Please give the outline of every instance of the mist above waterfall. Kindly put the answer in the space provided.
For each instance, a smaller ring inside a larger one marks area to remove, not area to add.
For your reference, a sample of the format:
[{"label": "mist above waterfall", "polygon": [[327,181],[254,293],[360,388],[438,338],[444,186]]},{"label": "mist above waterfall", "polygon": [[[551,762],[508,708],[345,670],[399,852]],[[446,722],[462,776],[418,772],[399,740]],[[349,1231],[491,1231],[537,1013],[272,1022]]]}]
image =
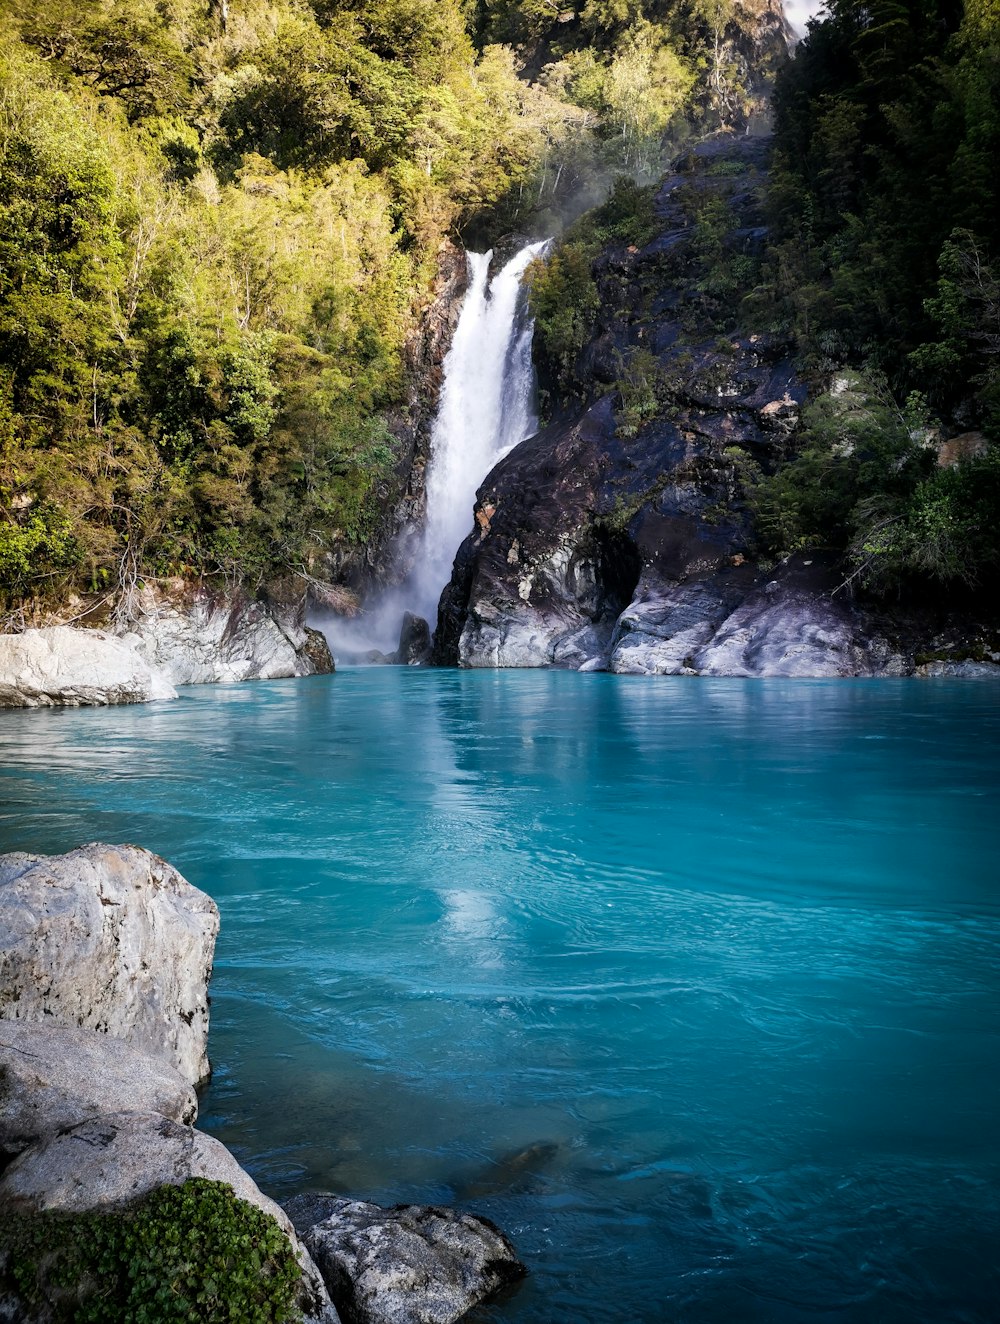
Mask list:
[{"label": "mist above waterfall", "polygon": [[809,22],[824,17],[827,11],[825,0],[784,0],[783,7],[784,16],[794,36],[796,42],[801,40],[806,36]]},{"label": "mist above waterfall", "polygon": [[404,612],[425,617],[434,628],[439,597],[450,577],[455,552],[472,527],[476,491],[496,461],[537,430],[536,383],[532,359],[533,325],[521,279],[531,262],[544,251],[548,240],[526,245],[490,279],[493,252],[467,254],[469,281],[452,344],[444,360],[441,396],[433,428],[425,483],[426,515],[411,573],[403,584],[386,592],[353,622],[321,622],[335,650],[356,655],[374,649],[385,653],[395,649]]}]

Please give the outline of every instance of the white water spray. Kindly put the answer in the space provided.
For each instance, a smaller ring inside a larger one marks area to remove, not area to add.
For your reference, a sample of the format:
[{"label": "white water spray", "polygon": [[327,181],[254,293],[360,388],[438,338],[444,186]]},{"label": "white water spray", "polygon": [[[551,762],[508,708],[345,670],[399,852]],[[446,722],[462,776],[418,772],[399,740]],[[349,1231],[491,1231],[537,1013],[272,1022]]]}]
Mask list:
[{"label": "white water spray", "polygon": [[476,490],[493,465],[511,448],[537,430],[534,374],[531,356],[533,326],[524,305],[520,282],[530,262],[544,250],[545,242],[527,245],[489,281],[490,254],[468,254],[470,282],[453,341],[445,360],[441,400],[432,433],[430,460],[426,478],[427,512],[421,547],[409,587],[410,609],[434,623],[439,595],[448,581],[456,550],[470,529]]},{"label": "white water spray", "polygon": [[827,14],[825,0],[784,0],[783,7],[785,18],[791,30],[796,43],[806,36],[809,22],[814,19],[823,19]]},{"label": "white water spray", "polygon": [[521,282],[528,265],[548,246],[546,241],[527,245],[490,280],[491,253],[467,253],[469,282],[452,344],[444,360],[441,398],[433,427],[426,478],[426,516],[409,579],[366,607],[361,616],[351,621],[317,618],[337,657],[362,657],[372,649],[386,654],[395,650],[404,613],[409,611],[436,626],[438,600],[450,577],[454,557],[461,542],[471,530],[475,492],[496,461],[538,429],[535,407],[536,383],[532,360],[533,323],[528,313]]}]

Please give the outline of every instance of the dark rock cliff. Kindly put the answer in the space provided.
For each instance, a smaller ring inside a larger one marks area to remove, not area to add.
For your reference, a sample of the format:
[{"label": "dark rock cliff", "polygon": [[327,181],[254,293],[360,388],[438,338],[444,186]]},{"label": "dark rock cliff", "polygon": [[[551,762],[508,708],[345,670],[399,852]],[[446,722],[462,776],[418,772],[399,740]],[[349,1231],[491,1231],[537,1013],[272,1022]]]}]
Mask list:
[{"label": "dark rock cliff", "polygon": [[738,306],[767,236],[760,201],[770,145],[766,138],[723,136],[698,146],[664,181],[656,197],[657,234],[642,247],[612,242],[593,263],[599,306],[572,375],[588,394],[582,402],[553,399],[553,423],[499,462],[478,491],[474,524],[456,557],[453,576],[441,599],[433,657],[439,665],[522,667],[543,666],[649,674],[831,676],[910,673],[942,622],[891,619],[860,610],[842,589],[834,566],[807,554],[774,565],[755,560],[752,520],[744,498],[745,465],[771,469],[789,447],[808,388],[797,372],[791,344],[745,325]]}]

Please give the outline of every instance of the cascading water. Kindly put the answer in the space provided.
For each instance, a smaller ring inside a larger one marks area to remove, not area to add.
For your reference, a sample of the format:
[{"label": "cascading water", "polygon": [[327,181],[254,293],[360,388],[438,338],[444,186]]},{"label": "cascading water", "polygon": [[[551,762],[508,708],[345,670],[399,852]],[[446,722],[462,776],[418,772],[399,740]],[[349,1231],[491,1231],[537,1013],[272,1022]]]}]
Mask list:
[{"label": "cascading water", "polygon": [[527,245],[490,281],[492,253],[468,255],[469,286],[451,347],[444,363],[444,378],[438,414],[432,433],[430,461],[426,479],[427,513],[418,561],[406,593],[411,610],[434,623],[438,598],[449,578],[455,552],[471,526],[471,513],[477,488],[498,458],[537,429],[534,374],[531,355],[532,328],[520,282],[530,262],[544,250],[545,242]]},{"label": "cascading water", "polygon": [[312,622],[324,631],[338,660],[363,660],[373,652],[384,655],[394,652],[405,612],[424,617],[434,628],[439,597],[450,577],[454,555],[471,526],[476,489],[500,457],[537,430],[536,383],[532,360],[533,325],[521,281],[531,261],[545,250],[548,240],[526,245],[490,280],[492,253],[467,253],[469,283],[452,343],[443,365],[443,382],[437,417],[433,425],[426,479],[426,516],[409,578],[366,606],[359,618],[348,620],[318,617]]}]

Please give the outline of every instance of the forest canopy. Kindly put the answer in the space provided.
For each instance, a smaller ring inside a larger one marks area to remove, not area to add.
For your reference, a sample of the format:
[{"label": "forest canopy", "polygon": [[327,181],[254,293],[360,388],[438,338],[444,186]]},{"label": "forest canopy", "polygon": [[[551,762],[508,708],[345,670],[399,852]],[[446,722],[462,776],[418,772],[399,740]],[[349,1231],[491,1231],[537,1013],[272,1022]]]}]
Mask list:
[{"label": "forest canopy", "polygon": [[696,117],[709,124],[747,108],[746,69],[721,60],[718,33],[755,12],[725,0],[603,0],[559,7],[545,0],[33,0],[5,5],[0,25],[0,608],[73,587],[112,594],[125,575],[211,576],[255,586],[280,569],[314,568],[337,543],[370,542],[400,491],[400,455],[390,421],[405,395],[405,349],[425,304],[443,240],[551,229],[561,212],[597,195],[616,170],[655,171],[667,133]]}]

